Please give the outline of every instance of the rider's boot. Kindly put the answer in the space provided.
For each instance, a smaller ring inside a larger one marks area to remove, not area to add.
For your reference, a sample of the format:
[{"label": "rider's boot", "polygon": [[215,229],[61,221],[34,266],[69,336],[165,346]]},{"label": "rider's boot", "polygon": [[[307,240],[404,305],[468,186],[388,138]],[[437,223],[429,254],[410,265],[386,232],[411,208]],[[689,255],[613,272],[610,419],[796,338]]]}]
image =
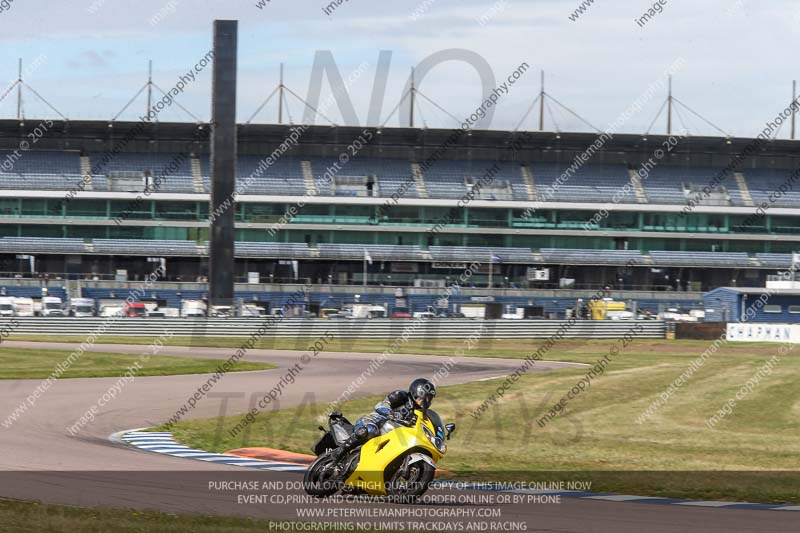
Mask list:
[{"label": "rider's boot", "polygon": [[343,443],[331,453],[332,464],[336,465],[347,453],[362,443],[368,435],[368,431],[364,427],[360,427]]}]

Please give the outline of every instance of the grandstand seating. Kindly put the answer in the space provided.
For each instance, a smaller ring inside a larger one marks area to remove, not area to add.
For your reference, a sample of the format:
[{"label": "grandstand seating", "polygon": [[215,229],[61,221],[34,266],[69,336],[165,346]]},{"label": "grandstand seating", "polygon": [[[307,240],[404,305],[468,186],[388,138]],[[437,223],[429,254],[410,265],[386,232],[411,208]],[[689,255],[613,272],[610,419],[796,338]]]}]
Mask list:
[{"label": "grandstand seating", "polygon": [[55,238],[33,237],[3,237],[0,241],[0,251],[5,252],[28,253],[36,252],[43,253],[68,253],[73,254],[85,252],[84,240],[79,238]]},{"label": "grandstand seating", "polygon": [[[401,196],[409,198],[415,198],[419,197],[415,182],[409,179],[413,176],[409,160],[393,159],[361,158],[352,158],[344,164],[339,163],[341,168],[336,174],[340,176],[377,176],[379,194],[387,197],[399,191],[405,190]],[[333,194],[332,180],[325,180],[326,169],[333,168],[337,160],[326,158],[309,158],[312,168],[314,180],[322,196],[329,196]]]},{"label": "grandstand seating", "polygon": [[488,262],[490,257],[494,256],[498,258],[503,262],[516,263],[531,263],[535,262],[535,258],[531,250],[527,248],[516,248],[510,247],[506,248],[496,247],[434,246],[430,246],[429,251],[434,261],[447,261],[470,262],[475,261],[484,262]]},{"label": "grandstand seating", "polygon": [[[719,168],[686,167],[663,165],[658,165],[649,171],[648,178],[642,180],[642,184],[651,203],[682,204],[687,203],[687,196],[684,192],[684,186],[700,190],[713,180],[720,171]],[[742,206],[746,205],[734,179],[730,177],[715,188],[715,194],[719,199],[712,198],[704,202],[708,204]]]},{"label": "grandstand seating", "polygon": [[[583,202],[611,202],[615,196],[620,203],[638,203],[633,190],[620,198],[619,191],[631,182],[625,165],[585,164],[558,187],[551,186],[568,167],[566,163],[529,162],[540,201]],[[15,160],[12,171],[0,172],[0,188],[16,190],[69,190],[81,183],[80,156],[76,151],[50,151],[30,150]],[[190,158],[176,153],[147,152],[114,155],[92,178],[91,190],[109,191],[108,174],[150,171],[155,174],[174,163],[178,165],[161,185],[158,192],[179,193],[195,193]],[[326,170],[337,162],[335,158],[317,157],[302,158],[287,155],[277,159],[255,179],[244,194],[299,195],[306,193],[302,161],[310,162],[313,178],[322,196],[353,193],[346,188],[337,192],[323,177]],[[715,168],[673,166],[662,164],[653,168],[641,182],[650,203],[686,204],[686,188],[702,189],[720,170]],[[421,195],[412,179],[411,160],[355,157],[342,166],[337,175],[343,178],[377,176],[376,194],[385,198],[402,189],[405,198],[417,198]],[[468,191],[467,180],[479,180],[495,162],[490,160],[442,161],[435,162],[424,174],[428,198],[460,198]],[[743,172],[755,205],[763,202],[780,207],[800,206],[800,190],[791,190],[772,202],[768,196],[789,178],[792,170],[749,169]],[[501,162],[493,183],[479,198],[529,200],[518,162]],[[729,178],[718,187],[719,195],[705,203],[738,206],[748,205],[734,179]],[[265,156],[240,154],[237,164],[237,179],[242,180],[255,173]],[[210,163],[208,155],[199,155],[200,169],[206,193],[210,190]],[[97,153],[89,155],[92,166],[100,163],[102,156]],[[0,150],[0,161],[13,152]]]},{"label": "grandstand seating", "polygon": [[[625,185],[630,183],[630,178],[627,167],[623,165],[616,165],[594,164],[584,165],[558,184],[559,177],[568,169],[570,165],[555,163],[529,163],[536,183],[540,200],[545,201],[574,202],[611,202],[614,198]],[[618,201],[622,203],[636,203],[637,199],[631,185],[629,194],[620,197]]]},{"label": "grandstand seating", "polygon": [[81,184],[80,156],[78,152],[72,151],[49,151],[31,150],[15,154],[11,151],[3,150],[0,153],[0,161],[8,161],[8,166],[5,170],[0,166],[0,188],[16,190],[68,190]]},{"label": "grandstand seating", "polygon": [[582,265],[641,265],[645,264],[645,259],[638,250],[595,250],[542,248],[540,252],[546,263],[557,264]]},{"label": "grandstand seating", "polygon": [[161,183],[157,185],[158,189],[153,192],[170,193],[194,193],[192,178],[191,176],[175,175],[166,178]]},{"label": "grandstand seating", "polygon": [[[261,156],[255,155],[239,155],[237,162],[237,181],[241,182],[252,176],[257,176],[245,190],[243,194],[296,195],[301,195],[305,193],[305,189],[300,159],[288,156],[284,156],[274,160],[272,164],[259,174],[258,169],[262,162],[269,154]],[[199,157],[201,165],[201,170],[206,189],[210,191],[210,160],[207,156]]]},{"label": "grandstand seating", "polygon": [[[427,251],[416,245],[339,244],[321,243],[315,248],[303,243],[235,242],[235,253],[238,258],[305,259],[361,261],[365,250],[374,261],[473,262],[487,263],[491,257],[499,258],[495,262],[533,265],[542,264],[677,267],[746,268],[785,269],[792,266],[792,254],[758,253],[751,256],[743,252],[654,251],[644,253],[634,250],[614,250],[543,248],[537,251],[526,248],[511,248],[456,246],[431,246]],[[95,239],[28,237],[2,237],[0,241],[0,253],[67,254],[100,254],[124,256],[174,256],[197,257],[208,255],[208,243],[175,240],[119,239]]]},{"label": "grandstand seating", "polygon": [[368,245],[346,244],[321,244],[318,245],[320,259],[350,259],[363,258],[365,255],[365,249],[371,259],[377,261],[418,261],[423,259],[423,253],[420,247],[415,245]]},{"label": "grandstand seating", "polygon": [[14,174],[0,173],[0,188],[4,189],[23,190],[61,190],[66,191],[80,186],[82,179],[81,174],[74,174],[70,175],[66,174],[55,175],[33,174]]},{"label": "grandstand seating", "polygon": [[424,172],[426,189],[430,198],[459,198],[469,191],[465,181],[470,178],[478,182],[497,163],[499,170],[494,174],[492,185],[507,181],[511,188],[513,198],[495,198],[491,192],[487,192],[475,198],[486,199],[506,199],[527,200],[527,195],[519,163],[509,162],[497,162],[489,160],[471,160],[467,161],[438,161]]},{"label": "grandstand seating", "polygon": [[249,257],[253,258],[266,257],[280,259],[297,259],[308,258],[312,256],[311,249],[304,243],[274,243],[252,242],[235,242],[235,252],[237,257]]},{"label": "grandstand seating", "polygon": [[791,268],[793,262],[793,258],[792,254],[768,253],[756,253],[755,257],[762,266],[776,268]]},{"label": "grandstand seating", "polygon": [[126,239],[95,239],[92,241],[94,252],[101,253],[121,255],[157,254],[174,255],[198,255],[198,248],[196,243],[192,241],[164,240]]},{"label": "grandstand seating", "polygon": [[92,175],[91,180],[92,178],[92,190],[96,191],[105,192],[110,190],[106,176],[102,175]]},{"label": "grandstand seating", "polygon": [[698,267],[739,268],[749,265],[749,257],[747,253],[741,252],[707,252],[685,251],[651,251],[650,254],[653,260],[654,264],[661,266],[689,266]]},{"label": "grandstand seating", "polygon": [[14,158],[11,151],[4,150],[0,150],[0,160],[4,160],[8,157],[15,159],[13,163],[13,170],[9,173],[24,174],[49,175],[61,175],[65,174],[74,175],[80,175],[80,154],[75,151],[53,151],[31,150],[20,152],[19,157]]},{"label": "grandstand seating", "polygon": [[147,152],[129,153],[122,152],[110,157],[106,164],[100,165],[103,156],[99,154],[90,154],[90,159],[92,163],[99,166],[97,174],[106,175],[112,172],[119,171],[142,172],[148,171],[154,175],[165,172],[169,176],[192,176],[190,159],[186,154],[155,152]]},{"label": "grandstand seating", "polygon": [[780,186],[787,184],[793,170],[783,170],[751,169],[744,172],[753,201],[756,206],[765,203],[770,206],[779,207],[796,207],[800,205],[800,192],[795,181],[793,188],[783,187],[788,189],[786,193],[781,194],[779,199],[774,195],[771,201],[770,194],[777,190]]},{"label": "grandstand seating", "polygon": [[[299,159],[283,156],[277,160],[254,180],[247,190],[248,194],[258,194],[301,195],[305,193],[301,164]],[[237,167],[237,176],[239,181],[245,180],[250,176],[255,174],[263,158],[258,156],[243,155],[238,158]]]},{"label": "grandstand seating", "polygon": [[[16,285],[11,284],[7,285],[0,285],[0,289],[5,289],[5,295],[7,296],[21,298],[41,298],[43,295],[41,286],[36,286]],[[62,302],[66,300],[67,294],[65,289],[61,287],[50,285],[46,288],[48,289],[47,296],[57,297],[62,299]]]}]

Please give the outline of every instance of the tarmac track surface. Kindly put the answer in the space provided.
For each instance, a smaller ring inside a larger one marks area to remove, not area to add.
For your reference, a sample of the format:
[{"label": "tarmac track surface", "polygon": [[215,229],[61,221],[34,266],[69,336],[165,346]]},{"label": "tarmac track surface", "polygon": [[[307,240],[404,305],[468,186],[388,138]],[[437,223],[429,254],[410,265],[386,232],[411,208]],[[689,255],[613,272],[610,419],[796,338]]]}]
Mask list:
[{"label": "tarmac track surface", "polygon": [[[120,396],[102,409],[94,422],[74,437],[66,431],[118,378],[69,379],[56,382],[23,417],[8,428],[0,427],[0,497],[88,506],[152,509],[169,512],[231,515],[298,521],[297,506],[271,503],[239,504],[235,493],[209,489],[209,480],[300,481],[299,474],[258,471],[138,451],[111,443],[107,436],[118,431],[164,423],[209,377],[204,375],[160,377],[141,377],[126,385]],[[501,519],[470,518],[474,521],[524,522],[528,531],[569,532],[783,532],[799,530],[796,512],[685,507],[677,505],[655,505],[563,498],[560,504],[501,504]],[[279,368],[266,371],[227,374],[186,418],[218,417],[224,396],[228,397],[227,414],[243,413],[249,408],[252,395],[269,391],[286,371],[298,361],[301,351],[250,350],[244,359],[275,363]],[[281,395],[279,408],[295,406],[310,399],[305,395],[312,391],[317,402],[334,401],[376,354],[321,353]],[[435,356],[394,355],[368,379],[353,397],[381,394],[403,386],[415,377],[433,374],[447,358]],[[459,358],[442,384],[455,384],[510,374],[521,361],[489,358]],[[0,417],[1,421],[31,393],[41,380],[4,380],[0,382]],[[164,347],[158,355],[228,358],[232,349]],[[331,509],[391,508],[391,504],[358,502],[323,505]],[[91,351],[144,353],[146,346],[95,345]],[[7,342],[8,347],[74,349],[75,344]],[[544,371],[569,366],[563,363],[537,362],[532,371]],[[448,497],[466,492],[439,488],[430,495]],[[446,517],[421,521],[463,522]],[[289,495],[302,495],[300,490],[289,490]],[[451,446],[466,445],[454,438]],[[332,517],[314,521],[342,521]]]}]

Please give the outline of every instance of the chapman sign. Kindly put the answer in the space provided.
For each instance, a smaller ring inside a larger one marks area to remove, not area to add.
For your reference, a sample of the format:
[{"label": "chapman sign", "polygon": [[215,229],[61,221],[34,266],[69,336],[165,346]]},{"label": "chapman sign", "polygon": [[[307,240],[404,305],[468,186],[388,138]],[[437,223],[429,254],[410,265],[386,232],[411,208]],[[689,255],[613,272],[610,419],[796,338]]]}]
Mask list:
[{"label": "chapman sign", "polygon": [[776,342],[780,343],[793,342],[800,342],[800,324],[737,323],[729,323],[727,326],[727,341],[754,342]]}]

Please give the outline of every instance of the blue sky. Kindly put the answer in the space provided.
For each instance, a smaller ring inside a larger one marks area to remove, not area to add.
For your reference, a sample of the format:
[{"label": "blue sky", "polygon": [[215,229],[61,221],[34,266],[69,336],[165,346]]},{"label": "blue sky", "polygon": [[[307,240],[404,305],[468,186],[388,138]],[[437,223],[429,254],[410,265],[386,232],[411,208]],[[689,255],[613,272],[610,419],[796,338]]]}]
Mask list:
[{"label": "blue sky", "polygon": [[[315,50],[331,50],[344,77],[366,60],[370,66],[349,91],[361,123],[365,122],[379,50],[392,50],[392,60],[382,117],[388,114],[400,97],[411,67],[432,53],[449,48],[467,49],[486,59],[499,81],[524,61],[532,67],[498,104],[491,129],[512,129],[539,91],[539,68],[547,72],[548,92],[601,129],[608,125],[679,57],[686,61],[674,79],[675,96],[733,135],[754,135],[789,102],[800,29],[800,5],[786,0],[668,1],[662,12],[640,28],[635,22],[653,2],[596,0],[575,22],[567,18],[580,5],[580,0],[402,0],[398,2],[348,0],[327,15],[322,11],[327,2],[310,0],[270,0],[262,10],[255,6],[258,0],[209,1],[205,0],[14,0],[0,15],[0,80],[14,80],[18,56],[30,63],[39,58],[40,66],[25,77],[30,84],[71,119],[107,119],[116,114],[146,81],[147,59],[154,59],[155,81],[166,90],[210,48],[212,21],[216,18],[239,19],[239,117],[245,121],[278,82],[278,63],[285,62],[287,85],[303,97],[307,93]],[[419,90],[457,117],[468,116],[483,99],[475,70],[461,62],[438,65],[423,81]],[[210,117],[210,68],[179,97],[179,102],[205,121]],[[658,94],[621,128],[630,132],[643,132],[656,114],[666,94]],[[418,121],[432,127],[453,127],[455,122],[423,100]],[[586,125],[553,107],[561,131],[587,131]],[[713,130],[684,112],[683,116],[692,134],[714,134]],[[25,97],[27,117],[52,115],[29,95]],[[0,117],[13,117],[16,110],[13,95],[0,104]],[[190,120],[181,111],[168,109],[160,120]],[[142,98],[122,118],[135,119],[146,107]],[[277,121],[274,104],[258,116],[261,122]],[[291,100],[291,114],[295,120],[302,116],[301,104]],[[535,129],[536,117],[530,116],[522,129]],[[327,114],[336,121],[342,120],[334,105]],[[547,129],[557,128],[548,114]],[[150,23],[161,12],[161,22]],[[399,125],[396,115],[389,125]]]}]

